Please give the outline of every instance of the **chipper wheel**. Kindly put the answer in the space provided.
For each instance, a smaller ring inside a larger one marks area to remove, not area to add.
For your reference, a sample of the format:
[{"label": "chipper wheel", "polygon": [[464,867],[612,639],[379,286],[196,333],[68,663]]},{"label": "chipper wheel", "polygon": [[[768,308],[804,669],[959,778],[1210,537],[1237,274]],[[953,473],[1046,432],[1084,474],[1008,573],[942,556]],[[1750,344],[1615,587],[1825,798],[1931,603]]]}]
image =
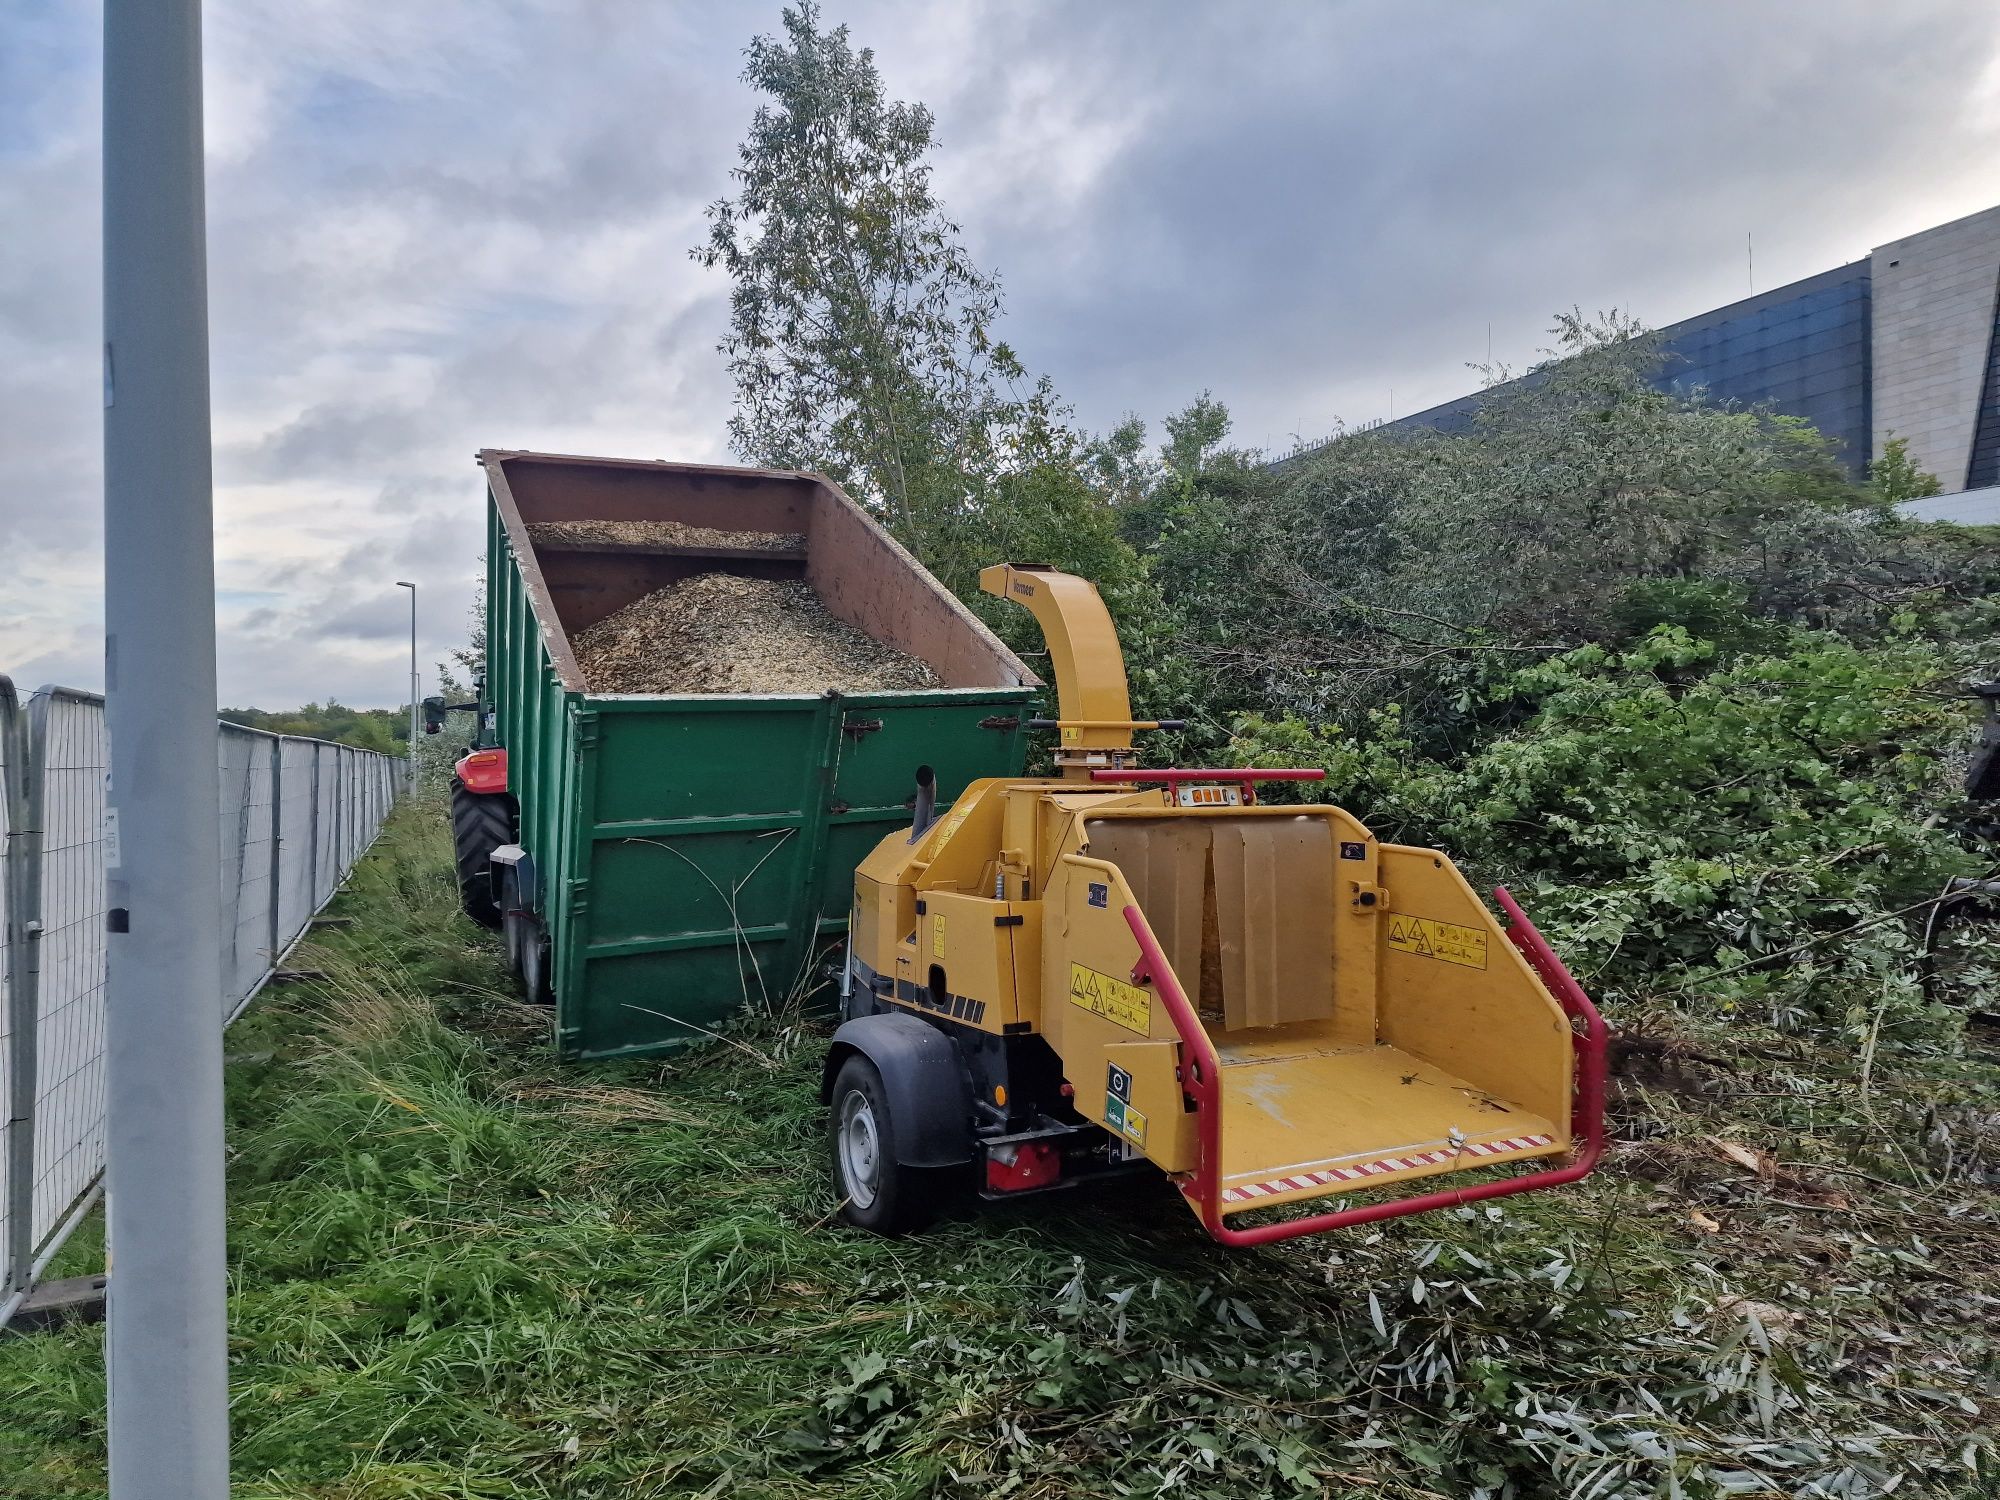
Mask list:
[{"label": "chipper wheel", "polygon": [[501,908],[490,883],[490,859],[494,850],[514,839],[512,799],[504,793],[482,794],[471,792],[454,778],[451,793],[451,810],[456,866],[463,910],[472,920],[488,928],[498,929],[502,922]]},{"label": "chipper wheel", "polygon": [[937,1171],[899,1165],[893,1126],[881,1077],[873,1063],[859,1054],[848,1057],[838,1071],[831,1092],[830,1128],[835,1187],[842,1200],[841,1216],[856,1226],[886,1235],[899,1235],[923,1227],[933,1215],[939,1195],[934,1189]]}]

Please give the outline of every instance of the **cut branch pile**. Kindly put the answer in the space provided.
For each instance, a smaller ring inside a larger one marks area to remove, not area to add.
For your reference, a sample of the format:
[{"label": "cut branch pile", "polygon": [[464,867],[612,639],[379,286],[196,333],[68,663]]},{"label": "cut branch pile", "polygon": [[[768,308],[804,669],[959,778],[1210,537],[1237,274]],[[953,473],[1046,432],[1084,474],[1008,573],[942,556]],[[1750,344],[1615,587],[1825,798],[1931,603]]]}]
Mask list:
[{"label": "cut branch pile", "polygon": [[592,691],[620,693],[810,694],[918,690],[940,686],[928,664],[897,651],[832,616],[806,584],[710,572],[642,597],[575,636],[571,644]]},{"label": "cut branch pile", "polygon": [[534,544],[585,544],[606,549],[670,547],[727,548],[760,551],[804,551],[807,542],[804,534],[732,530],[688,524],[670,520],[575,520],[529,524],[527,529]]}]

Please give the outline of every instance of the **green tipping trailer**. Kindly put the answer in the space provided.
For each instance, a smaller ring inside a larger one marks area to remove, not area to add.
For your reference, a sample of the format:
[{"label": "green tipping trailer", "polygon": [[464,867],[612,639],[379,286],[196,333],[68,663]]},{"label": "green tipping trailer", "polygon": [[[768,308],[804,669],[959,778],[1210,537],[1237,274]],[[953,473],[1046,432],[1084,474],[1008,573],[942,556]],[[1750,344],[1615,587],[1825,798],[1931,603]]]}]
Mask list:
[{"label": "green tipping trailer", "polygon": [[[705,1036],[747,1005],[777,1004],[813,982],[825,952],[846,936],[855,867],[889,829],[909,820],[919,766],[933,768],[940,806],[977,778],[1021,774],[1036,676],[836,485],[815,474],[489,450],[478,455],[488,482],[485,729],[453,788],[462,885],[506,929],[508,953],[533,998],[553,998],[560,1052],[586,1058],[647,1053]],[[590,691],[569,638],[634,600],[681,579],[717,571],[806,582],[836,617],[930,666],[945,686],[931,690],[819,695],[633,695]],[[715,530],[803,535],[804,547],[785,550],[530,539],[535,522],[662,519]]]}]

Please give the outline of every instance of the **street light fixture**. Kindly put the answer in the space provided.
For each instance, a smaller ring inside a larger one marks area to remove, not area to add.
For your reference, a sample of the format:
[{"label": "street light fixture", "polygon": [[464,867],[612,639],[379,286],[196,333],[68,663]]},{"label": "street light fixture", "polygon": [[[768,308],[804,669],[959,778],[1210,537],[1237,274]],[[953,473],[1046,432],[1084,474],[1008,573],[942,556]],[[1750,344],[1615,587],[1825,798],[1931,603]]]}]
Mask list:
[{"label": "street light fixture", "polygon": [[414,582],[397,581],[396,586],[409,589],[411,610],[409,703],[410,719],[408,743],[407,787],[409,797],[415,797],[418,781],[417,750],[419,733],[420,687],[417,659],[417,587]]}]

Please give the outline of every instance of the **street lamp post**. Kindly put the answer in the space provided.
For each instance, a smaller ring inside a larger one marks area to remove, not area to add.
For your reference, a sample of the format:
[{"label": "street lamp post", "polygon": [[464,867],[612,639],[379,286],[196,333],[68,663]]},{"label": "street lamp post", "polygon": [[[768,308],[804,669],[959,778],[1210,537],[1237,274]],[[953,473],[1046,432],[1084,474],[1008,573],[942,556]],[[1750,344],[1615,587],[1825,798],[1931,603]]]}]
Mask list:
[{"label": "street lamp post", "polygon": [[409,703],[410,707],[407,772],[407,791],[412,798],[416,794],[418,781],[417,750],[420,727],[420,686],[417,659],[417,587],[414,582],[398,581],[396,586],[409,589],[411,610]]}]

